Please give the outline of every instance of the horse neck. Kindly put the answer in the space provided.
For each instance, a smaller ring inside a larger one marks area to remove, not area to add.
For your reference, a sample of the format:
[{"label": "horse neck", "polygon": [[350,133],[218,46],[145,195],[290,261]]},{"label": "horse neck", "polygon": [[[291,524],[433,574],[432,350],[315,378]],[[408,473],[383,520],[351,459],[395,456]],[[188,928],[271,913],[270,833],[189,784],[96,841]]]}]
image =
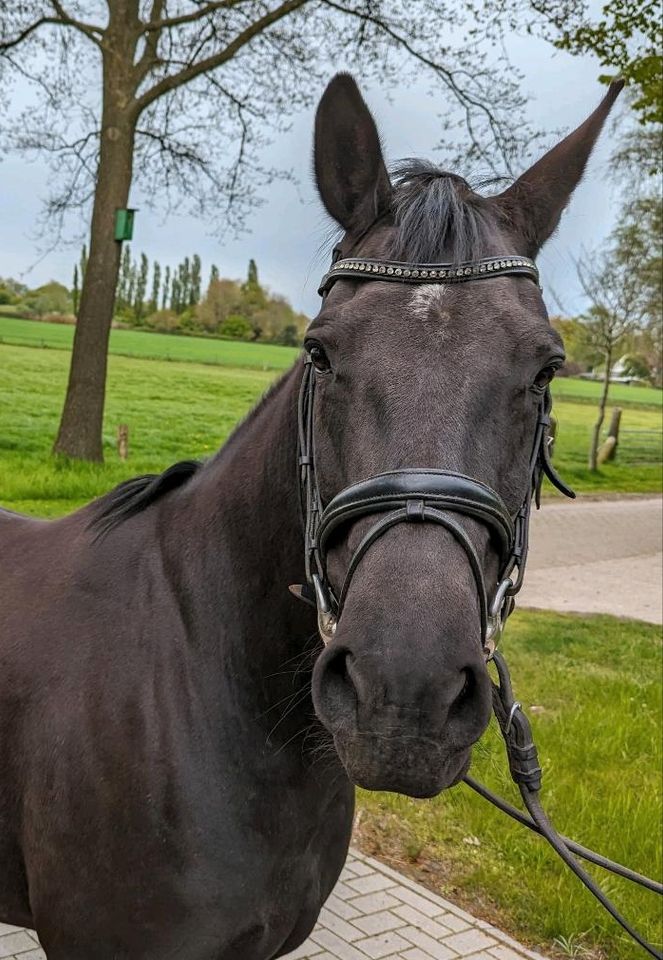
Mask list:
[{"label": "horse neck", "polygon": [[301,654],[315,631],[315,620],[308,608],[289,593],[287,585],[302,581],[304,573],[303,534],[297,483],[297,400],[302,366],[298,363],[273,389],[209,463],[183,488],[168,518],[168,555],[178,572],[175,579],[186,614],[186,621],[196,641],[217,647],[221,636],[222,658],[231,657],[233,669],[260,680],[266,699],[271,700],[291,678],[270,683],[264,680],[279,671],[288,672],[285,663]]}]

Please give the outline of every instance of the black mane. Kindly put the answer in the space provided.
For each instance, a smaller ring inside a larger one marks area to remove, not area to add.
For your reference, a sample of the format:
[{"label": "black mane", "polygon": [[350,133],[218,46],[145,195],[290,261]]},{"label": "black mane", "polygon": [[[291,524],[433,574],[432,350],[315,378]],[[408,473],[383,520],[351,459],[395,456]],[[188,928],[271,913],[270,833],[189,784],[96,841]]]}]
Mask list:
[{"label": "black mane", "polygon": [[89,527],[97,530],[99,536],[103,535],[128,518],[139,513],[169,492],[187,483],[202,465],[200,461],[185,460],[169,467],[163,473],[139,476],[123,482],[94,503],[95,512]]},{"label": "black mane", "polygon": [[[461,177],[443,170],[429,161],[413,159],[399,161],[392,169],[394,193],[394,212],[397,231],[392,255],[394,259],[418,262],[439,262],[446,261],[456,263],[489,255],[489,241],[500,231],[497,217],[485,198],[479,194]],[[482,181],[480,187],[496,181]]]}]

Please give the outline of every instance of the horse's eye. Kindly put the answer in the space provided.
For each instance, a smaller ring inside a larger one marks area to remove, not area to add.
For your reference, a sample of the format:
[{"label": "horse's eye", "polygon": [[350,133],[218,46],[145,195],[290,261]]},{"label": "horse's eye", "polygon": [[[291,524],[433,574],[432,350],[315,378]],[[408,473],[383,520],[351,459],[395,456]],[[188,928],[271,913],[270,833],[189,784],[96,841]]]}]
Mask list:
[{"label": "horse's eye", "polygon": [[308,352],[312,362],[316,370],[321,373],[328,372],[330,369],[330,363],[323,347],[319,343],[315,343],[308,347]]},{"label": "horse's eye", "polygon": [[556,372],[556,367],[552,365],[548,365],[541,370],[535,379],[533,386],[536,391],[543,391],[550,383],[554,377]]}]

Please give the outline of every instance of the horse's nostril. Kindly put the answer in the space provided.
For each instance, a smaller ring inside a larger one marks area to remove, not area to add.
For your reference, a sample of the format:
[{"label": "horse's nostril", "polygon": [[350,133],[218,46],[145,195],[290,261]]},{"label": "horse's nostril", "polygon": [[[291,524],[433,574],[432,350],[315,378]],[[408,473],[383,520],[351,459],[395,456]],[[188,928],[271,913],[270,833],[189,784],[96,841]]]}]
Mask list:
[{"label": "horse's nostril", "polygon": [[333,657],[329,659],[327,666],[328,678],[328,682],[334,684],[343,685],[348,684],[353,685],[349,675],[348,664],[351,654],[346,650],[339,650]]},{"label": "horse's nostril", "polygon": [[314,684],[314,698],[318,712],[322,720],[347,716],[348,712],[356,713],[357,705],[357,692],[351,673],[352,654],[344,646],[335,651],[331,646],[323,656],[324,662],[318,675],[318,682]]},{"label": "horse's nostril", "polygon": [[464,678],[463,685],[459,693],[449,709],[449,719],[461,716],[472,708],[477,690],[477,680],[473,668],[469,666],[459,671]]}]

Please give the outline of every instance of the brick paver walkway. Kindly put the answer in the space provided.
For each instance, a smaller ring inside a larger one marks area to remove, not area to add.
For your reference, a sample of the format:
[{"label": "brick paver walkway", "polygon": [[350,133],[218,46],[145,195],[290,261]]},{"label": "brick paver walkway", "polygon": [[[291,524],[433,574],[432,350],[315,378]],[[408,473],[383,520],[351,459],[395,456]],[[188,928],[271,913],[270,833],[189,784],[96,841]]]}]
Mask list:
[{"label": "brick paver walkway", "polygon": [[[352,849],[338,884],[323,909],[316,929],[305,945],[287,956],[288,960],[425,960],[545,960],[540,954],[528,950],[486,922],[478,920],[425,888],[376,861]],[[33,932],[0,924],[0,960],[47,960]]]},{"label": "brick paver walkway", "polygon": [[485,921],[478,920],[448,901],[373,859],[351,850],[340,880],[322,911],[317,927],[305,945],[287,956],[287,960],[394,960],[522,960],[545,960],[541,955],[527,949]]}]

